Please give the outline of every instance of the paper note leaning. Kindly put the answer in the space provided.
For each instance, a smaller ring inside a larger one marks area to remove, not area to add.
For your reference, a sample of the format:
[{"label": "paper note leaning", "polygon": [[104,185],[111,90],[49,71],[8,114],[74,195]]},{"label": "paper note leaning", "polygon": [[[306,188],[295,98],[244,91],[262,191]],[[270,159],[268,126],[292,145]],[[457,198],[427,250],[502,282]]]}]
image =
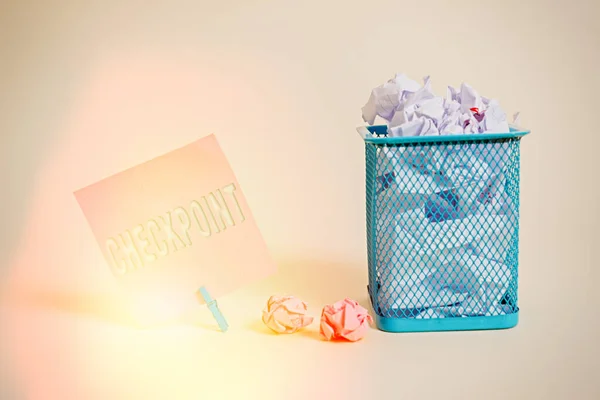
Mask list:
[{"label": "paper note leaning", "polygon": [[75,196],[108,263],[114,276],[134,301],[147,304],[145,312],[168,314],[168,317],[179,317],[198,305],[198,289],[203,286],[214,300],[253,281],[266,277],[275,272],[276,268],[273,262],[234,174],[214,135],[210,135],[186,146],[124,171],[75,192]]}]

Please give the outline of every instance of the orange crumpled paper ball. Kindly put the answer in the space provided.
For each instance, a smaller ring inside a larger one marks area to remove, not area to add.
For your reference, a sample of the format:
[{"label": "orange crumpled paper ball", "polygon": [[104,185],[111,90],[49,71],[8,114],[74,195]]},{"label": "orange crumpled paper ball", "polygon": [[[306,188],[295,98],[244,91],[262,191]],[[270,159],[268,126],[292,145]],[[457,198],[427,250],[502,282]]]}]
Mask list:
[{"label": "orange crumpled paper ball", "polygon": [[307,304],[303,301],[292,296],[272,296],[268,299],[267,305],[262,314],[262,319],[266,326],[277,333],[293,333],[313,322],[313,317],[306,316],[307,308]]},{"label": "orange crumpled paper ball", "polygon": [[320,334],[327,340],[332,340],[343,339],[354,342],[363,338],[367,331],[369,324],[373,323],[373,320],[366,309],[359,305],[359,303],[351,299],[347,298],[332,305],[326,305],[323,309],[320,324]]}]

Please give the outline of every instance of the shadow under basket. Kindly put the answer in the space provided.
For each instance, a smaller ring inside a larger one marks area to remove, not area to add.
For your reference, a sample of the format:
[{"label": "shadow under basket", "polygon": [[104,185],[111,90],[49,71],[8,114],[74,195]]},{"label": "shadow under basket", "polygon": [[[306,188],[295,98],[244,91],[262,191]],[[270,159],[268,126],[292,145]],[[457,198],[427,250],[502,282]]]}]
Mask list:
[{"label": "shadow under basket", "polygon": [[367,288],[375,314],[376,325],[381,330],[391,332],[411,332],[504,329],[516,326],[519,318],[518,295],[520,139],[530,132],[511,128],[509,133],[387,138],[387,126],[371,126],[357,128],[365,143],[366,171],[366,208],[369,284]]}]

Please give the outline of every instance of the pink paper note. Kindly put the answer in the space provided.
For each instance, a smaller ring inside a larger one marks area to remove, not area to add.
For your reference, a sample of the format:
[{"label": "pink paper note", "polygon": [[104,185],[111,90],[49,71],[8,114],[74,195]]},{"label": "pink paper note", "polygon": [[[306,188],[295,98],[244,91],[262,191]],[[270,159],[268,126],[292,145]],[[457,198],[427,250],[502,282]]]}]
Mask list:
[{"label": "pink paper note", "polygon": [[145,300],[155,308],[166,307],[176,313],[198,303],[194,294],[200,286],[205,286],[215,300],[239,287],[274,273],[276,269],[235,176],[214,135],[210,135],[186,146],[105,179],[78,191],[75,195],[108,264],[120,284],[138,300]]}]

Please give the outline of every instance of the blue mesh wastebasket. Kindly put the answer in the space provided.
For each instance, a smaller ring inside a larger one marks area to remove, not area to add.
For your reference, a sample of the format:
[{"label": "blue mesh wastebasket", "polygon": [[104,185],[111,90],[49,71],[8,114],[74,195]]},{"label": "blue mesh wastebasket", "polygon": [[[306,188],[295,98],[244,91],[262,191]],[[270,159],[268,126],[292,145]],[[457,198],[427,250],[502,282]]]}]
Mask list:
[{"label": "blue mesh wastebasket", "polygon": [[366,208],[369,281],[368,290],[378,328],[385,331],[398,332],[498,329],[514,327],[518,322],[519,189],[520,139],[530,132],[511,129],[509,133],[407,137],[387,137],[387,126],[370,126],[357,128],[365,143],[366,167]]}]

